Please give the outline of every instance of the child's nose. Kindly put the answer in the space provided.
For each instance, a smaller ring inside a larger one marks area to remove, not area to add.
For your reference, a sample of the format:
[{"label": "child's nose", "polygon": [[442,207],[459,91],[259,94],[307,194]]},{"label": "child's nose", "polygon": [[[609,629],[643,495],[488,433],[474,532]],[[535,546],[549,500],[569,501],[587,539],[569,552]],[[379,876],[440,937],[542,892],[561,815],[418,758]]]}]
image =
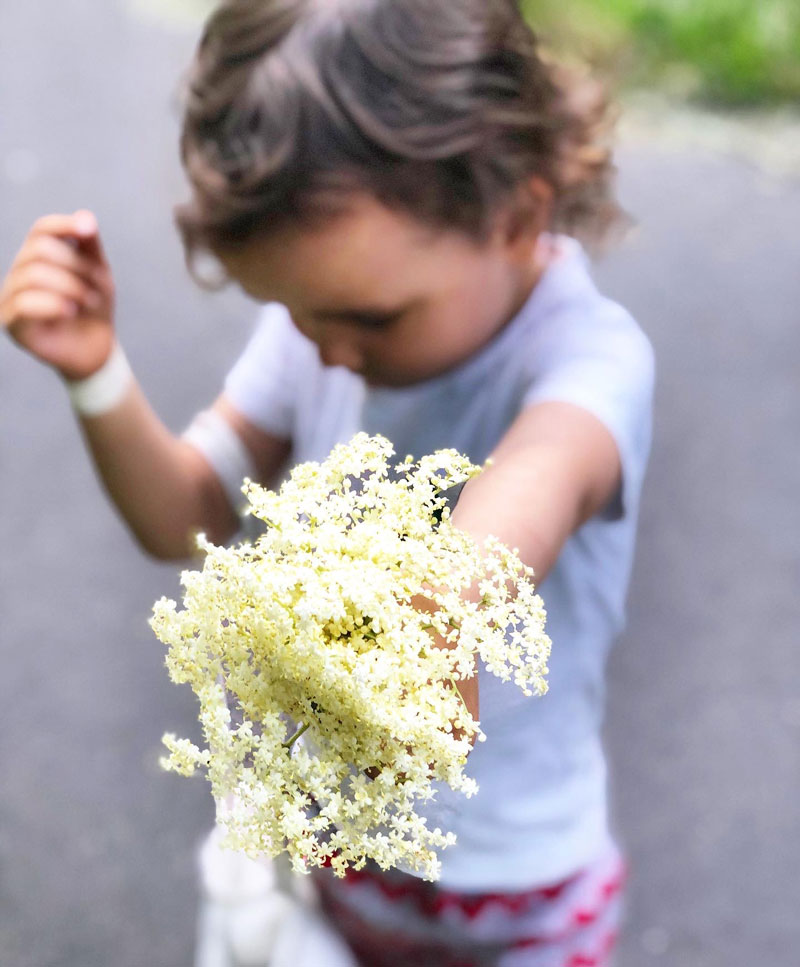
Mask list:
[{"label": "child's nose", "polygon": [[364,365],[363,355],[357,344],[350,340],[341,337],[327,338],[318,342],[320,357],[325,366],[342,366],[354,372],[361,372]]}]

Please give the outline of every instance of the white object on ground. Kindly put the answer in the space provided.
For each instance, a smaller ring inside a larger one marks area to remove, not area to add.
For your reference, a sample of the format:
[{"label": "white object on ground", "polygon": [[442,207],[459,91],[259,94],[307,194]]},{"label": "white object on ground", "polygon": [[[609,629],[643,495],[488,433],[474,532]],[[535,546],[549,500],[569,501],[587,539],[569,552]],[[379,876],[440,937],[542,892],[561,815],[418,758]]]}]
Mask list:
[{"label": "white object on ground", "polygon": [[217,827],[204,842],[199,855],[200,879],[204,896],[199,913],[195,967],[356,967],[356,962],[346,946],[316,907],[315,896],[307,878],[294,873],[282,861],[252,860],[243,854],[220,848],[221,832]]}]

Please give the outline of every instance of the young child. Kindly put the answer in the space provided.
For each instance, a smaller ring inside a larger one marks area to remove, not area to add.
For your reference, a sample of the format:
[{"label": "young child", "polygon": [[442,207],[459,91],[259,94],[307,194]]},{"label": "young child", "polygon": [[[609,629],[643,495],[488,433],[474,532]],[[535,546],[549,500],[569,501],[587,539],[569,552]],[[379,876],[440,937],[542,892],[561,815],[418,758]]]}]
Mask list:
[{"label": "young child", "polygon": [[237,531],[242,476],[273,483],[292,462],[321,458],[360,429],[385,434],[402,457],[450,446],[492,466],[463,489],[453,512],[453,522],[479,539],[491,533],[518,549],[536,573],[553,643],[548,696],[532,700],[480,670],[466,697],[487,735],[467,763],[481,790],[473,799],[445,798],[436,808],[459,842],[444,853],[439,884],[370,868],[339,882],[323,871],[316,878],[324,907],[363,965],[577,966],[610,963],[624,867],[608,829],[605,764],[600,739],[606,653],[622,625],[640,491],[649,447],[653,366],[649,343],[628,313],[596,292],[579,244],[567,235],[583,228],[598,234],[614,213],[598,92],[548,63],[512,0],[225,0],[208,22],[191,74],[181,145],[193,197],[176,215],[189,257],[209,251],[232,280],[265,306],[259,326],[214,404],[176,437],[154,415],[136,384],[113,332],[113,285],[92,214],[46,216],[34,225],[0,291],[0,317],[15,341],[63,375],[103,482],[142,546],[160,558],[189,555],[197,528],[222,543]]}]

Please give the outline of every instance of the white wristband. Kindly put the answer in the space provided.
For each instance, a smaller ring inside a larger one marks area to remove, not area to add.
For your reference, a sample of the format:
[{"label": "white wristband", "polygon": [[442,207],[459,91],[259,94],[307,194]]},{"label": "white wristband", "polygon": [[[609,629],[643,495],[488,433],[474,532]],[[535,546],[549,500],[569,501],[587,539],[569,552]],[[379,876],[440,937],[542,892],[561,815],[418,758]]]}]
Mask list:
[{"label": "white wristband", "polygon": [[120,345],[116,343],[107,360],[99,370],[83,380],[66,381],[66,387],[73,408],[79,415],[90,417],[102,415],[117,406],[121,401],[133,380],[132,370]]}]

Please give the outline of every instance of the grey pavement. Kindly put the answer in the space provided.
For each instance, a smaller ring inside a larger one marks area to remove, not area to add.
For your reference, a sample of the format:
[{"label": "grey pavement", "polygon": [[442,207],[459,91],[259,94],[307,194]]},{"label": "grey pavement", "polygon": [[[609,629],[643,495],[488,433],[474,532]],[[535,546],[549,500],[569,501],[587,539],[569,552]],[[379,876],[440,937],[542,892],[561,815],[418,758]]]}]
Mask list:
[{"label": "grey pavement", "polygon": [[[622,200],[640,223],[635,234],[597,267],[602,285],[634,311],[655,343],[659,368],[655,448],[643,508],[639,554],[631,592],[629,627],[611,662],[608,728],[616,823],[632,864],[632,887],[619,967],[795,967],[800,949],[800,690],[800,317],[800,182],[770,176],[741,160],[646,133],[628,135],[620,155]],[[163,774],[157,764],[163,731],[197,734],[192,696],[167,681],[161,646],[146,627],[152,601],[177,590],[177,567],[152,563],[137,550],[99,491],[58,380],[4,340],[0,345],[0,808],[0,967],[186,967],[191,963],[196,899],[194,849],[213,818],[208,785]],[[92,207],[100,219],[117,278],[119,327],[130,358],[156,409],[176,431],[212,397],[249,331],[253,311],[237,294],[204,295],[187,279],[169,209],[184,191],[177,159],[175,94],[195,37],[190,26],[163,26],[120,1],[41,0],[0,6],[0,266],[7,265],[32,220],[45,211]]]}]

